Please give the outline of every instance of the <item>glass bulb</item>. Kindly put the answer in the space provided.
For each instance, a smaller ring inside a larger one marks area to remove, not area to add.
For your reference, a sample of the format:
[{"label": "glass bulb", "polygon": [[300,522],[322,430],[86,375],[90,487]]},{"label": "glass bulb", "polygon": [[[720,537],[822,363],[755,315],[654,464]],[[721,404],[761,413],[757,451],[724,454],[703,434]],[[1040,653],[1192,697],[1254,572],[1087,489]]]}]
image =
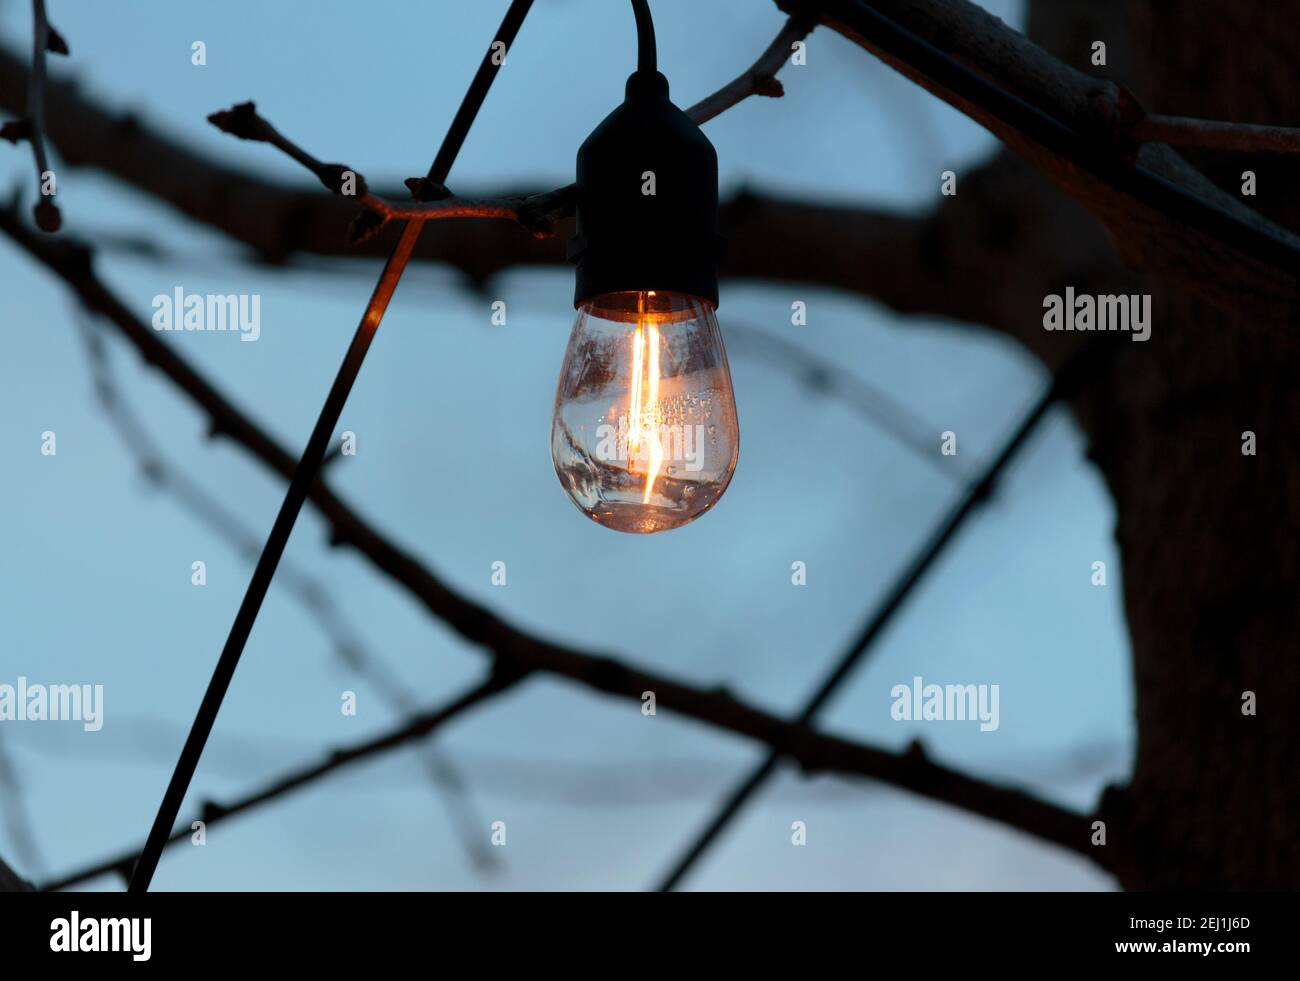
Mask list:
[{"label": "glass bulb", "polygon": [[584,513],[602,525],[620,531],[645,534],[681,527],[711,508],[725,491],[738,460],[739,435],[732,384],[720,330],[712,306],[698,297],[659,291],[607,293],[585,301],[579,308],[560,375],[554,409],[551,444],[555,470],[567,494]]}]

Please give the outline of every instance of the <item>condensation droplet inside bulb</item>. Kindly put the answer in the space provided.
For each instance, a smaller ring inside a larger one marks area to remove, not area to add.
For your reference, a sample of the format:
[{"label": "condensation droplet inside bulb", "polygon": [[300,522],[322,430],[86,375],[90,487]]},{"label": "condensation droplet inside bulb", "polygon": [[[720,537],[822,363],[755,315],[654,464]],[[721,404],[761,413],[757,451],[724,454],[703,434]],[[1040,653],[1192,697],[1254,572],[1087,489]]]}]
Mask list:
[{"label": "condensation droplet inside bulb", "polygon": [[712,507],[726,489],[737,462],[739,438],[732,383],[719,327],[711,305],[699,298],[673,293],[646,291],[605,294],[586,301],[579,308],[560,375],[552,424],[552,457],[559,480],[573,502],[592,519],[609,528],[632,533],[649,533],[681,527]]}]

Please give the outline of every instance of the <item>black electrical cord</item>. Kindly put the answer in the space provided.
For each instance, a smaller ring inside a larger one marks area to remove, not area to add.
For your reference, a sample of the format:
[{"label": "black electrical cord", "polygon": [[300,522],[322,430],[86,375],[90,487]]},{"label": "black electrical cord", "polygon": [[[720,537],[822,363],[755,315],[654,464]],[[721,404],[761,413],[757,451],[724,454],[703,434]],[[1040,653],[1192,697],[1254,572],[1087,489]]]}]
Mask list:
[{"label": "black electrical cord", "polygon": [[[490,48],[479,67],[446,134],[427,176],[432,184],[444,183],[476,117],[503,61],[492,56],[496,53]],[[509,48],[534,0],[514,0],[507,12],[493,42],[493,48],[498,42]]]},{"label": "black electrical cord", "polygon": [[657,54],[655,34],[649,6],[647,0],[631,0],[636,21],[638,49],[638,72],[653,72],[657,70]]}]

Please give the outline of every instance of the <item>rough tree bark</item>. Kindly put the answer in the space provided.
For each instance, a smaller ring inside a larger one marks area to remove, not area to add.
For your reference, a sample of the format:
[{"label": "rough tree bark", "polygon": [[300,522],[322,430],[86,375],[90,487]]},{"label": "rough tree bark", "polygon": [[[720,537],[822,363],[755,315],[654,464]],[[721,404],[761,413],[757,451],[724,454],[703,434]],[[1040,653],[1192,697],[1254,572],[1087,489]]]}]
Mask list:
[{"label": "rough tree bark", "polygon": [[[1079,411],[1115,502],[1134,666],[1138,736],[1135,770],[1129,787],[1106,798],[1103,811],[1115,820],[1113,866],[1127,888],[1294,888],[1300,885],[1300,588],[1300,394],[1300,359],[1292,322],[1290,337],[1253,329],[1252,317],[1209,305],[1168,280],[1153,281],[1153,338],[1122,361],[1109,388],[1089,395]],[[1115,39],[1117,26],[1132,32],[1130,84],[1142,102],[1169,113],[1252,122],[1300,122],[1296,80],[1300,71],[1294,5],[1209,0],[1192,4],[1118,4],[1093,39]],[[1251,205],[1290,230],[1300,226],[1296,157],[1258,158],[1186,153],[1226,190],[1240,192],[1242,169],[1255,169],[1262,189]],[[1033,29],[1049,33],[1076,5],[1057,1],[1035,3]],[[1258,715],[1242,715],[1242,692],[1258,696]],[[1257,456],[1242,455],[1242,432],[1256,433]],[[1088,49],[1077,44],[1057,55],[1079,61]]]}]

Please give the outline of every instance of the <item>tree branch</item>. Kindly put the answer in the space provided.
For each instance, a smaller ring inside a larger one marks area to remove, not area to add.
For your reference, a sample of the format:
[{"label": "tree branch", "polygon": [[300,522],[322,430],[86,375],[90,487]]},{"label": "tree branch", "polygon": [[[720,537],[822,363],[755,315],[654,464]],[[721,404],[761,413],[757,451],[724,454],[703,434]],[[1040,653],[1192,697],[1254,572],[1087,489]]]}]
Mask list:
[{"label": "tree branch", "polygon": [[[489,650],[498,666],[516,672],[542,671],[567,678],[589,688],[640,702],[644,692],[653,691],[659,705],[692,719],[761,741],[777,752],[799,761],[807,771],[823,770],[869,776],[1004,823],[1104,863],[1088,843],[1088,818],[1014,790],[993,786],[929,762],[920,753],[898,755],[812,732],[800,723],[788,722],[742,703],[724,690],[703,690],[628,666],[612,657],[565,647],[523,632],[484,607],[454,592],[418,559],[381,535],[318,479],[308,496],[331,526],[331,543],[352,545],[469,643]],[[11,211],[0,210],[0,229],[61,277],[88,308],[104,316],[151,363],[210,417],[212,434],[227,436],[246,448],[283,477],[291,478],[295,460],[268,434],[260,429],[120,302],[94,275],[90,250],[67,239],[45,239],[32,234]]]},{"label": "tree branch", "polygon": [[33,0],[33,42],[32,75],[28,93],[28,119],[30,123],[29,139],[31,143],[36,168],[37,202],[34,208],[34,216],[39,227],[48,232],[57,231],[61,224],[61,217],[57,206],[41,192],[45,173],[49,170],[45,144],[45,102],[46,68],[45,55],[49,39],[49,27],[43,0]]},{"label": "tree branch", "polygon": [[784,94],[784,88],[776,76],[780,69],[791,57],[793,46],[807,37],[815,26],[816,20],[796,13],[791,16],[771,44],[748,69],[727,85],[692,106],[687,113],[695,123],[701,125],[751,96],[780,97]]},{"label": "tree branch", "polygon": [[1290,154],[1300,153],[1300,129],[1227,122],[1154,114],[1144,116],[1126,128],[1127,135],[1136,141],[1157,142],[1174,145],[1221,149],[1252,153],[1267,153]]},{"label": "tree branch", "polygon": [[322,162],[290,140],[256,111],[256,105],[251,100],[211,114],[207,120],[223,132],[244,140],[266,143],[278,149],[313,173],[328,190],[338,196],[352,198],[365,210],[353,220],[347,242],[354,246],[370,239],[391,219],[435,220],[453,218],[481,218],[514,220],[541,239],[553,235],[555,221],[572,211],[574,188],[565,188],[543,195],[477,200],[458,198],[441,186],[434,188],[425,177],[408,179],[407,186],[419,199],[416,203],[391,201],[370,191],[363,175],[344,164]]},{"label": "tree branch", "polygon": [[25,138],[31,144],[36,173],[36,201],[33,212],[38,227],[47,232],[57,231],[61,225],[61,215],[52,195],[44,194],[45,176],[49,169],[45,143],[46,51],[67,55],[69,50],[63,37],[49,25],[43,0],[33,0],[33,48],[31,73],[27,88],[26,117],[6,123],[0,128],[0,137],[16,144]]},{"label": "tree branch", "polygon": [[[1090,77],[1063,63],[994,16],[966,0],[875,0],[869,5],[853,0],[774,0],[785,13],[811,16],[870,52],[908,78],[978,122],[1091,211],[1108,228],[1115,248],[1129,268],[1174,279],[1224,308],[1240,313],[1244,307],[1271,328],[1290,332],[1300,316],[1300,282],[1294,272],[1300,237],[1268,220],[1216,185],[1165,144],[1126,145],[1126,129],[1145,114],[1130,92],[1111,81]],[[940,63],[914,47],[899,55],[902,46],[871,39],[880,14],[947,61]],[[1070,155],[1027,126],[1035,110],[1069,130]],[[1029,107],[1029,112],[1011,112],[1006,98],[987,98],[987,81]],[[1204,219],[1206,227],[1189,227],[1191,218]],[[1176,215],[1172,201],[1183,202]]]}]

